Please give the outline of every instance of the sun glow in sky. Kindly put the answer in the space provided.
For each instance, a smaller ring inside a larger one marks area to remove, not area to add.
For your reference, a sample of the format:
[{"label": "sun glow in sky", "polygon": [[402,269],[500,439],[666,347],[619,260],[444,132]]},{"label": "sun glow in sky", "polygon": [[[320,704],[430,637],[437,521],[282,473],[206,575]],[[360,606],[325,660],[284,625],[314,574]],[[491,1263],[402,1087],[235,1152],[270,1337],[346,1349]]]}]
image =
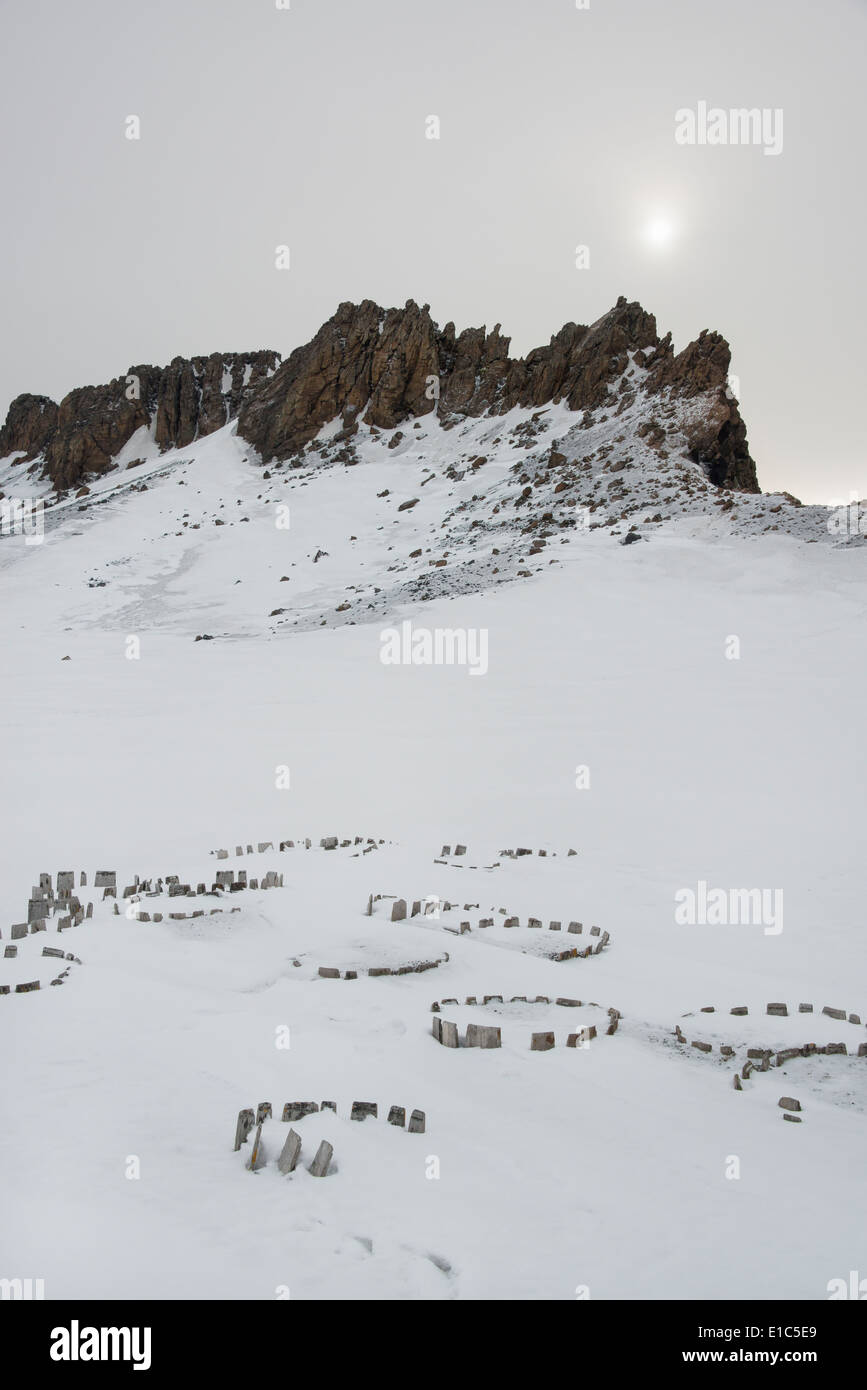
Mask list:
[{"label": "sun glow in sky", "polygon": [[664,248],[671,244],[676,235],[676,229],[673,223],[667,216],[653,216],[645,225],[643,231],[644,240],[653,247]]}]

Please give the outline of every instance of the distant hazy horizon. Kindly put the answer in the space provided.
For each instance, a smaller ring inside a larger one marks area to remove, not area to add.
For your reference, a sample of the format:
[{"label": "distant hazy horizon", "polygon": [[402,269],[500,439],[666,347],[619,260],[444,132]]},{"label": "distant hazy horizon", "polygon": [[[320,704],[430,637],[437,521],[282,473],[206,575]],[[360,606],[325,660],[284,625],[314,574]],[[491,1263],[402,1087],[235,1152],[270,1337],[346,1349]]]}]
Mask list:
[{"label": "distant hazy horizon", "polygon": [[[0,415],[21,391],[52,396],[119,376],[133,363],[166,364],[172,357],[273,347],[284,355],[311,337],[342,300],[429,303],[434,319],[461,327],[501,324],[517,357],[546,342],[567,321],[593,323],[622,295],[641,302],[680,349],[707,327],[728,338],[741,406],[762,486],[823,503],[867,495],[861,337],[865,317],[862,75],[867,55],[867,8],[862,0],[833,0],[819,9],[801,0],[733,0],[724,8],[691,0],[593,0],[583,9],[570,0],[442,0],[434,7],[402,0],[281,0],[157,0],[144,11],[125,0],[86,0],[68,11],[43,0],[6,0],[0,15],[7,64],[0,104],[8,137],[1,157],[7,210],[0,229],[6,331],[0,351]],[[276,267],[280,246],[289,247],[289,268]]]}]

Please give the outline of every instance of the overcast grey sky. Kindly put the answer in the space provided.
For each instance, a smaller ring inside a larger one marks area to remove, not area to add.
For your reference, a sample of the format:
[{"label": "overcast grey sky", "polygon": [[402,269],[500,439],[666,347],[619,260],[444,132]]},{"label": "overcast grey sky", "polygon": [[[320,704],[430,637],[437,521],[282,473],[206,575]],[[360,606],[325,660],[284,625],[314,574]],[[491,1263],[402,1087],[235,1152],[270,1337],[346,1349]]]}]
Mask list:
[{"label": "overcast grey sky", "polygon": [[[0,365],[0,412],[22,390],[60,397],[75,386],[109,380],[137,362],[164,364],[174,356],[269,347],[285,353],[309,338],[342,300],[429,303],[435,319],[462,327],[500,322],[518,355],[544,342],[566,321],[593,322],[622,294],[641,301],[680,348],[707,326],[730,340],[741,403],[762,485],[821,502],[867,493],[864,406],[865,91],[867,8],[863,0],[591,0],[586,10],[569,0],[295,0],[147,0],[2,0],[2,250],[4,327]],[[783,109],[781,153],[765,154],[763,144],[678,144],[675,112],[709,107]],[[290,247],[290,269],[275,268],[275,247]],[[589,247],[589,268],[575,268],[578,245]],[[432,114],[440,120],[440,139],[425,138]],[[132,115],[140,119],[140,139],[126,138]]]}]

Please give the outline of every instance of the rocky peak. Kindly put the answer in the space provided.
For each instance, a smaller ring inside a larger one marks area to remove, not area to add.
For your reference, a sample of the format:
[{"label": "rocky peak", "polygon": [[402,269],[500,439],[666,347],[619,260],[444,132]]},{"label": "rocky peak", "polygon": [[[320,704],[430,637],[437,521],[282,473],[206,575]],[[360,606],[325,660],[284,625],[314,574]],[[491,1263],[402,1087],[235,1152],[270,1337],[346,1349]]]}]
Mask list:
[{"label": "rocky peak", "polygon": [[450,321],[441,331],[430,317],[429,308],[408,300],[403,309],[385,310],[371,301],[342,304],[309,344],[294,351],[262,389],[250,395],[239,416],[239,431],[265,462],[297,455],[326,422],[341,416],[349,434],[359,422],[390,430],[409,419],[436,411],[445,427],[463,418],[564,401],[571,410],[594,410],[610,400],[612,387],[634,363],[647,371],[637,390],[700,399],[691,415],[690,436],[691,453],[718,485],[758,492],[758,484],[737,405],[726,388],[730,349],[718,334],[706,332],[676,356],[669,336],[658,338],[655,317],[622,296],[612,309],[590,326],[567,323],[548,343],[517,360],[509,356],[510,341],[499,329],[469,328],[458,334]]},{"label": "rocky peak", "polygon": [[15,452],[23,452],[27,460],[32,460],[43,453],[56,427],[58,407],[50,398],[41,395],[21,394],[10,405],[6,420],[0,431],[0,458]]},{"label": "rocky peak", "polygon": [[[711,481],[722,487],[757,493],[759,487],[738,406],[727,387],[730,347],[719,334],[706,331],[676,355],[669,335],[659,338],[654,316],[621,295],[614,307],[590,326],[568,323],[544,345],[517,359],[510,356],[510,339],[496,326],[456,330],[453,322],[440,329],[425,306],[408,299],[403,308],[386,309],[370,300],[343,303],[309,342],[295,349],[283,363],[273,351],[175,359],[165,368],[139,366],[107,385],[71,391],[58,406],[44,397],[25,395],[13,402],[0,436],[0,455],[22,450],[25,459],[44,458],[44,470],[58,488],[72,487],[90,473],[104,472],[137,428],[148,425],[159,448],[184,447],[237,417],[239,433],[266,462],[298,456],[325,424],[341,418],[346,438],[357,432],[359,422],[388,431],[408,420],[435,412],[446,429],[469,417],[562,402],[572,411],[594,412],[640,393],[678,402],[691,459],[703,465]],[[138,392],[129,400],[128,377],[138,381]]]},{"label": "rocky peak", "polygon": [[77,388],[66,395],[58,405],[45,396],[21,395],[13,401],[0,434],[0,458],[14,452],[22,453],[22,462],[44,459],[44,473],[59,491],[78,485],[89,475],[103,473],[112,468],[119,452],[140,426],[153,427],[155,440],[161,448],[184,447],[236,417],[245,400],[276,368],[281,360],[276,352],[261,351],[244,354],[212,353],[209,357],[175,358],[168,367],[131,366],[126,373],[107,384]]}]

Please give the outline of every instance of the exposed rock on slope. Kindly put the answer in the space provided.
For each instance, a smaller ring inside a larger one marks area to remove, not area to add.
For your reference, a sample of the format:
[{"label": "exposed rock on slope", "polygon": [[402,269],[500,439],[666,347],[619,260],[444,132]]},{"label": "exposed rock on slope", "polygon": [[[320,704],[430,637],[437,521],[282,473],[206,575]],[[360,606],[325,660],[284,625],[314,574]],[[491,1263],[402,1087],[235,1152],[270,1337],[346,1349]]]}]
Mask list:
[{"label": "exposed rock on slope", "polygon": [[153,424],[155,441],[161,448],[182,447],[218,429],[237,415],[245,400],[280,362],[278,353],[263,351],[247,354],[218,354],[190,359],[177,358],[165,369],[147,365],[131,366],[126,374],[106,385],[79,388],[69,393],[58,405],[45,397],[22,394],[12,403],[0,435],[0,456],[22,451],[24,461],[44,457],[44,473],[59,491],[78,485],[88,475],[104,473],[112,467],[114,459],[136,430]]},{"label": "exposed rock on slope", "polygon": [[280,363],[280,355],[271,351],[260,351],[249,354],[213,354],[207,358],[198,357],[191,359],[175,358],[160,376],[156,398],[155,440],[161,448],[185,447],[195,439],[213,432],[237,416],[244,403],[267,379]]},{"label": "exposed rock on slope", "polygon": [[12,405],[0,438],[0,456],[20,450],[28,460],[43,457],[45,473],[60,490],[80,483],[87,474],[104,472],[137,428],[149,425],[160,448],[184,447],[237,417],[239,433],[266,462],[298,456],[324,425],[340,418],[344,440],[356,433],[359,421],[384,430],[433,412],[447,428],[463,419],[562,402],[569,410],[591,412],[614,406],[619,414],[639,396],[676,402],[690,459],[702,465],[714,485],[744,492],[760,491],[738,406],[726,386],[731,351],[723,337],[707,331],[676,356],[669,336],[659,339],[654,316],[623,297],[591,327],[568,323],[544,346],[517,360],[509,356],[510,339],[495,329],[467,329],[457,335],[453,322],[440,329],[424,304],[386,310],[367,299],[358,306],[344,302],[309,343],[296,349],[283,364],[273,352],[174,360],[166,369],[144,366],[129,369],[141,384],[137,399],[127,399],[127,378],[71,392],[58,406],[44,397],[20,396]]},{"label": "exposed rock on slope", "polygon": [[58,407],[49,397],[27,394],[21,394],[10,405],[4,426],[0,430],[0,456],[5,456],[13,452],[23,451],[27,459],[36,458],[43,453],[56,428]]},{"label": "exposed rock on slope", "polygon": [[669,336],[658,338],[654,316],[621,297],[613,309],[590,327],[568,323],[550,342],[522,359],[509,358],[509,341],[499,330],[469,329],[456,336],[452,322],[440,331],[427,310],[410,300],[403,310],[385,310],[368,300],[357,306],[345,302],[309,343],[293,352],[271,379],[249,397],[239,416],[239,432],[266,460],[289,458],[310,441],[324,424],[340,416],[349,434],[359,421],[386,429],[436,409],[442,421],[564,401],[570,410],[591,410],[610,402],[611,389],[634,359],[648,371],[640,389],[650,395],[667,389],[670,395],[694,400],[690,438],[692,460],[704,464],[715,484],[743,491],[759,491],[755,467],[748,450],[745,427],[726,384],[731,350],[720,335],[706,332],[675,357]]}]

